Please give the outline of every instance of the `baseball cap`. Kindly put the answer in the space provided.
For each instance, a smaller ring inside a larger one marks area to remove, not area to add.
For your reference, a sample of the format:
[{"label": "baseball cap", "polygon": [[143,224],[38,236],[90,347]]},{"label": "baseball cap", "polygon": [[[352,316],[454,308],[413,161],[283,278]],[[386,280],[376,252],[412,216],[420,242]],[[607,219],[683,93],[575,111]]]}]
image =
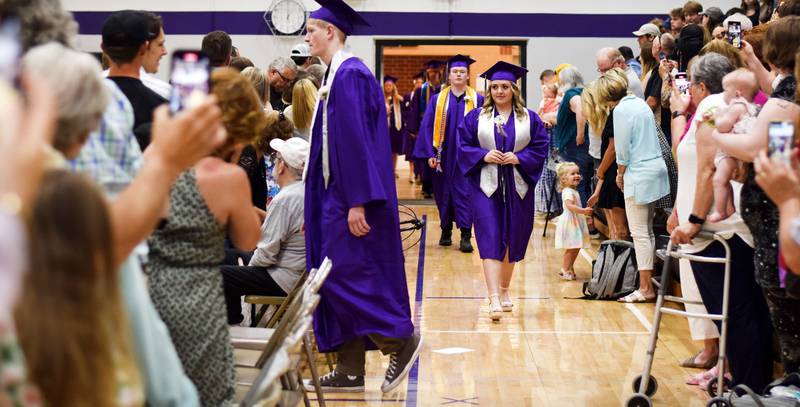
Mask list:
[{"label": "baseball cap", "polygon": [[101,32],[103,45],[110,47],[125,47],[138,46],[146,42],[150,38],[154,37],[156,33],[149,33],[150,23],[150,19],[145,12],[133,10],[123,10],[112,13],[104,22]]},{"label": "baseball cap", "polygon": [[659,27],[654,24],[648,23],[641,26],[638,30],[631,33],[637,37],[640,37],[646,35],[650,35],[654,37],[660,36],[661,33]]},{"label": "baseball cap", "polygon": [[702,15],[707,16],[713,20],[719,21],[722,20],[723,15],[724,15],[722,11],[719,7],[709,7],[699,14]]},{"label": "baseball cap", "polygon": [[307,43],[299,43],[293,47],[290,53],[290,57],[312,57],[310,47]]},{"label": "baseball cap", "polygon": [[281,154],[282,160],[290,167],[297,169],[303,169],[307,158],[309,154],[310,145],[307,141],[299,137],[292,137],[287,140],[275,139],[271,140],[269,145],[272,149]]}]

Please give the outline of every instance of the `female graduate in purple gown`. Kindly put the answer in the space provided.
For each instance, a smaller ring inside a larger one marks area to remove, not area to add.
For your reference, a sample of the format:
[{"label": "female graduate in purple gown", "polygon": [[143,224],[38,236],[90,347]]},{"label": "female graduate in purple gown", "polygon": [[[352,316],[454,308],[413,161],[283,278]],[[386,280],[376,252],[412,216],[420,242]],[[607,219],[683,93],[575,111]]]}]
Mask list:
[{"label": "female graduate in purple gown", "polygon": [[392,167],[395,172],[395,176],[397,179],[396,168],[398,155],[403,153],[404,136],[405,130],[403,118],[403,99],[399,94],[396,86],[397,78],[388,75],[383,78],[383,86],[388,126],[389,126],[390,143],[392,154]]},{"label": "female graduate in purple gown", "polygon": [[527,69],[501,61],[480,76],[490,82],[490,90],[481,109],[474,110],[468,114],[459,130],[460,143],[458,161],[469,182],[473,217],[478,248],[483,265],[490,303],[490,317],[495,322],[500,321],[503,312],[511,312],[513,305],[508,292],[515,263],[524,258],[533,227],[534,217],[534,189],[543,169],[549,145],[549,141],[544,124],[536,113],[526,108],[516,81],[526,73]]}]

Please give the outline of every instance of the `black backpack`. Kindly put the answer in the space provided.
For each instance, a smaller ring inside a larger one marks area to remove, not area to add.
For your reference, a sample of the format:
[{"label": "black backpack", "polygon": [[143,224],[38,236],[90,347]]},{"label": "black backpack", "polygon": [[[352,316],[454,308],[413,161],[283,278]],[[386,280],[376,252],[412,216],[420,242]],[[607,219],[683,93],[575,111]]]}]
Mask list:
[{"label": "black backpack", "polygon": [[592,266],[592,277],[590,281],[583,283],[583,299],[615,300],[629,294],[638,288],[639,280],[639,274],[636,264],[634,247],[631,242],[619,240],[608,240],[601,243],[597,257]]}]

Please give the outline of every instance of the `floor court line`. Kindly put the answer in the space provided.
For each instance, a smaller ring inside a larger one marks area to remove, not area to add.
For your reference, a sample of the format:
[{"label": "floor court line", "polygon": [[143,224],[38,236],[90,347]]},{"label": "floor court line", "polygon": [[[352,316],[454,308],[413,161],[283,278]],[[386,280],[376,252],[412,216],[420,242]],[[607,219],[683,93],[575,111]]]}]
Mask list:
[{"label": "floor court line", "polygon": [[[417,332],[421,332],[421,325],[423,309],[424,287],[424,274],[425,252],[427,225],[427,215],[422,215],[422,226],[420,237],[419,254],[415,295],[415,305],[413,319],[414,327]],[[419,367],[420,354],[409,372],[407,380],[406,401],[405,406],[416,407],[417,403],[417,395]]]},{"label": "floor court line", "polygon": [[511,334],[551,334],[574,335],[648,335],[650,331],[567,331],[545,330],[529,330],[507,331],[487,331],[465,330],[424,330],[423,333],[438,334]]}]

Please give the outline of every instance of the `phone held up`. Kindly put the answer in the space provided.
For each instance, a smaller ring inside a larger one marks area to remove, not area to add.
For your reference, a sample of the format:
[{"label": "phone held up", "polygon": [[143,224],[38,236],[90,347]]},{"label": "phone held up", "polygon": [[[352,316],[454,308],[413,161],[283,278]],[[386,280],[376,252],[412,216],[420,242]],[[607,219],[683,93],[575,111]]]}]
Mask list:
[{"label": "phone held up", "polygon": [[690,83],[687,74],[684,72],[678,72],[674,74],[674,86],[678,89],[680,93],[689,95]]},{"label": "phone held up", "polygon": [[211,79],[211,66],[208,57],[199,50],[178,50],[173,53],[171,63],[171,73],[170,80],[172,87],[172,91],[169,102],[170,110],[174,113],[192,107],[201,101],[205,95],[209,93],[211,87],[210,83]]},{"label": "phone held up", "polygon": [[729,43],[733,46],[738,49],[742,49],[742,32],[741,23],[737,21],[729,21],[728,24],[727,35],[727,39]]},{"label": "phone held up", "polygon": [[21,28],[19,20],[15,18],[5,18],[0,23],[0,80],[4,80],[18,89],[20,88],[20,78],[19,80],[20,70],[21,46],[19,41],[20,29]]},{"label": "phone held up", "polygon": [[780,161],[789,164],[792,151],[794,147],[795,126],[793,122],[788,121],[776,122],[769,123],[768,132],[768,154],[771,159]]}]

